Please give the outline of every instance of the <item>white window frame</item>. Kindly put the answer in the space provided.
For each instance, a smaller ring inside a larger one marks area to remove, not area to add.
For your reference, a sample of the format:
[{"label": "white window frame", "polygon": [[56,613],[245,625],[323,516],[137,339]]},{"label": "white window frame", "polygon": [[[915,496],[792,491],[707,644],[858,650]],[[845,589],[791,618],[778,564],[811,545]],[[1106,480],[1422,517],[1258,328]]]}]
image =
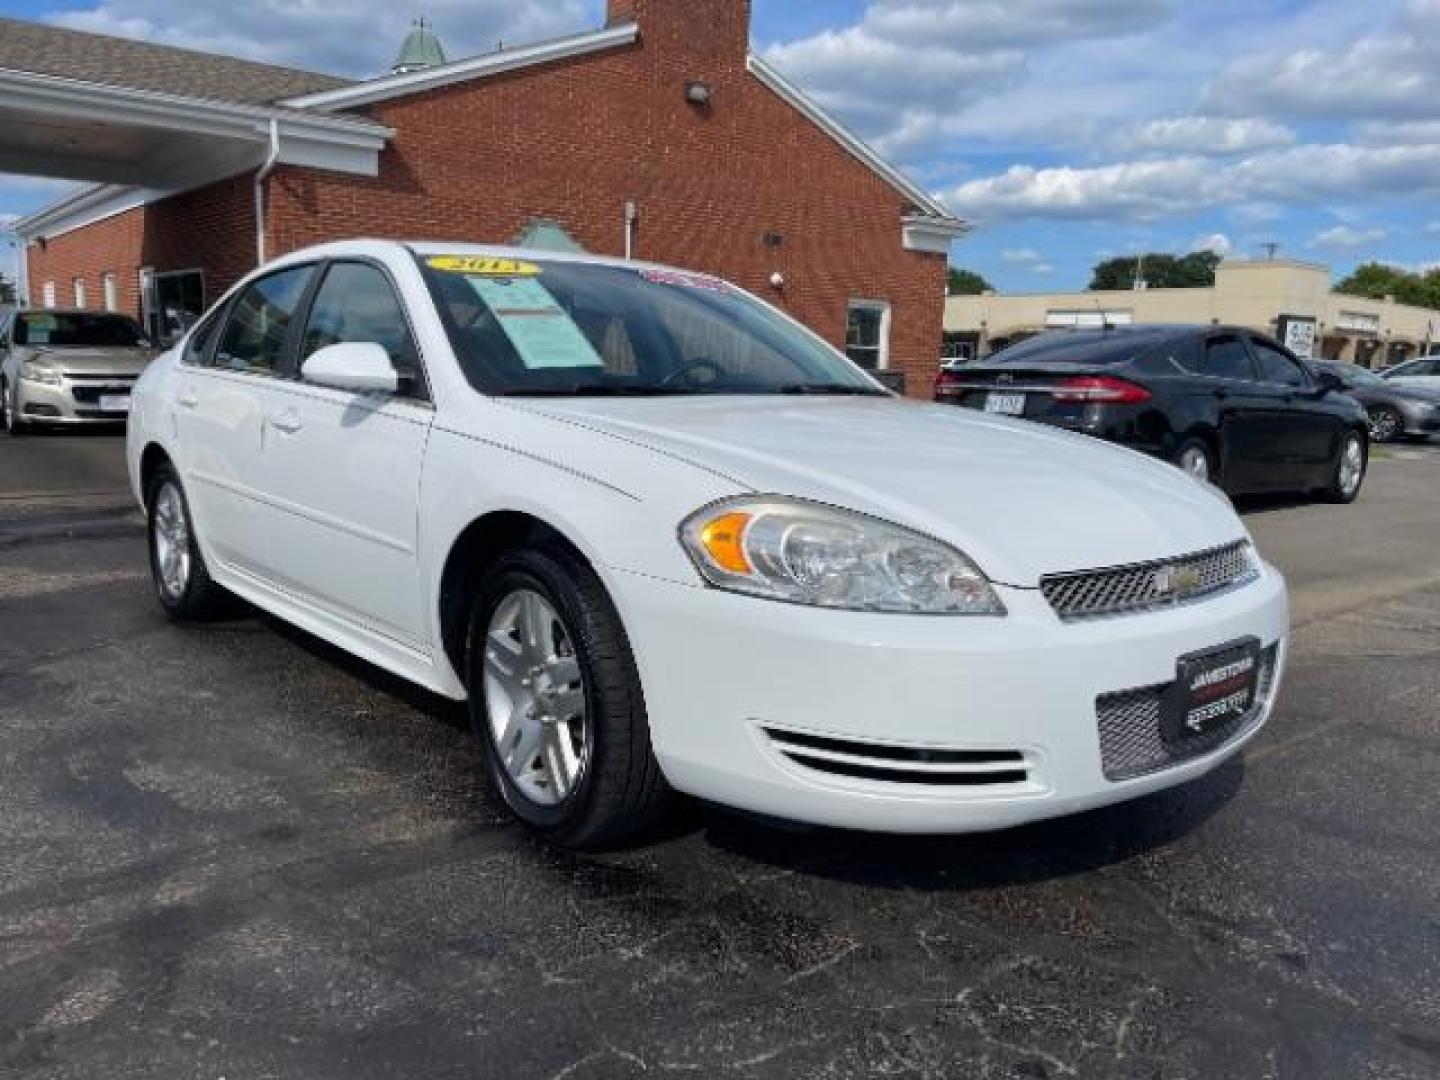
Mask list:
[{"label": "white window frame", "polygon": [[42,302],[45,309],[54,309],[56,306],[56,286],[54,280],[48,280],[43,283],[42,292]]},{"label": "white window frame", "polygon": [[115,272],[107,272],[102,275],[102,300],[104,308],[107,312],[116,312],[118,308],[118,280]]},{"label": "white window frame", "polygon": [[72,296],[75,308],[83,309],[87,306],[86,302],[87,296],[86,284],[83,278],[77,276],[72,281]]},{"label": "white window frame", "polygon": [[870,348],[866,346],[852,346],[849,341],[850,312],[857,310],[878,311],[881,316],[878,348],[875,368],[869,370],[882,371],[889,369],[892,307],[888,301],[873,299],[853,298],[847,303],[846,320],[846,343],[844,349],[848,357],[851,348]]}]

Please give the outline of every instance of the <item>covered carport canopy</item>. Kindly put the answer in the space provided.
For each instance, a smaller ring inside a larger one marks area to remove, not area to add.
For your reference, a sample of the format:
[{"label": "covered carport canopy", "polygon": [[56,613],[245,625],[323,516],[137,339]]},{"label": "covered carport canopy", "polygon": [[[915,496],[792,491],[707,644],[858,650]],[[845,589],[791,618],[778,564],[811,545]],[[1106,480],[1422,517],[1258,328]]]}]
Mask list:
[{"label": "covered carport canopy", "polygon": [[17,223],[17,231],[27,242],[75,228],[123,209],[281,162],[373,176],[378,172],[378,155],[393,132],[366,119],[308,112],[276,104],[286,98],[350,85],[330,76],[14,20],[0,19],[0,171],[88,182],[81,190]]}]

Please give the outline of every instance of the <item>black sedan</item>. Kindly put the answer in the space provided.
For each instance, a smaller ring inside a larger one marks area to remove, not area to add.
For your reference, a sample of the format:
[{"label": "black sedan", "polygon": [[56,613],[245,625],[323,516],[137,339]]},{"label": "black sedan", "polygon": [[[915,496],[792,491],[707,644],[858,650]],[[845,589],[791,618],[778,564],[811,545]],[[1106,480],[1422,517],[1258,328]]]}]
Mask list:
[{"label": "black sedan", "polygon": [[1364,406],[1369,416],[1370,441],[1378,443],[1389,442],[1403,437],[1422,438],[1431,435],[1440,435],[1440,388],[1409,384],[1387,380],[1369,369],[1349,363],[1322,361],[1310,365],[1317,373],[1331,375],[1343,383],[1347,392]]},{"label": "black sedan", "polygon": [[1173,462],[1199,478],[1211,480],[1232,493],[1320,491],[1330,501],[1349,503],[1358,495],[1368,462],[1368,416],[1335,375],[1315,374],[1274,340],[1243,328],[1168,325],[1055,331],[1028,339],[975,364],[942,367],[934,387],[935,400],[1054,425],[1117,442]]}]

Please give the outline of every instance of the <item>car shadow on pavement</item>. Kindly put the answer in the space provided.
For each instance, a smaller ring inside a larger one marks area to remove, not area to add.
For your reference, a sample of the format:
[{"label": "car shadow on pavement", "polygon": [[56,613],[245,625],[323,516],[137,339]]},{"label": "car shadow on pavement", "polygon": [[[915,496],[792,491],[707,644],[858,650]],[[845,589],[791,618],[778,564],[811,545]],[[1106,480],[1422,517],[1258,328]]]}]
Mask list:
[{"label": "car shadow on pavement", "polygon": [[1192,833],[1232,800],[1244,783],[1244,758],[1237,755],[1210,773],[1187,784],[1130,801],[1076,815],[995,832],[928,836],[878,834],[787,826],[717,809],[707,809],[706,841],[717,848],[775,868],[855,884],[925,891],[964,891],[1047,881],[1085,873],[1167,847]]}]

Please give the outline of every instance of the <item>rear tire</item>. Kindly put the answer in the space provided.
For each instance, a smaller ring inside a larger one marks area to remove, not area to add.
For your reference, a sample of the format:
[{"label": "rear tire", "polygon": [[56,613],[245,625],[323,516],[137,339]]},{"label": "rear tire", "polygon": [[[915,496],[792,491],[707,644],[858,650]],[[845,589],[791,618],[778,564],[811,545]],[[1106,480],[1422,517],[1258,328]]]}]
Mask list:
[{"label": "rear tire", "polygon": [[498,559],[478,590],[469,623],[466,669],[470,713],[491,782],[515,816],[556,844],[580,850],[614,846],[645,832],[664,812],[673,797],[653,753],[642,689],[627,634],[601,582],[584,560],[560,544],[509,551]]},{"label": "rear tire", "polygon": [[1326,501],[1339,504],[1348,504],[1354,502],[1361,490],[1368,467],[1368,453],[1365,438],[1357,431],[1347,431],[1343,438],[1332,471],[1332,479],[1323,494]]},{"label": "rear tire", "polygon": [[1387,406],[1377,406],[1368,412],[1368,422],[1370,441],[1377,444],[1389,443],[1404,436],[1404,420],[1398,411]]},{"label": "rear tire", "polygon": [[211,579],[198,544],[188,502],[177,472],[167,461],[157,468],[147,487],[147,528],[152,576],[157,597],[169,616],[180,621],[200,621],[223,614],[228,605],[229,595]]},{"label": "rear tire", "polygon": [[1217,466],[1212,452],[1208,444],[1202,439],[1191,437],[1183,441],[1174,455],[1174,463],[1192,477],[1212,483],[1218,483]]}]

